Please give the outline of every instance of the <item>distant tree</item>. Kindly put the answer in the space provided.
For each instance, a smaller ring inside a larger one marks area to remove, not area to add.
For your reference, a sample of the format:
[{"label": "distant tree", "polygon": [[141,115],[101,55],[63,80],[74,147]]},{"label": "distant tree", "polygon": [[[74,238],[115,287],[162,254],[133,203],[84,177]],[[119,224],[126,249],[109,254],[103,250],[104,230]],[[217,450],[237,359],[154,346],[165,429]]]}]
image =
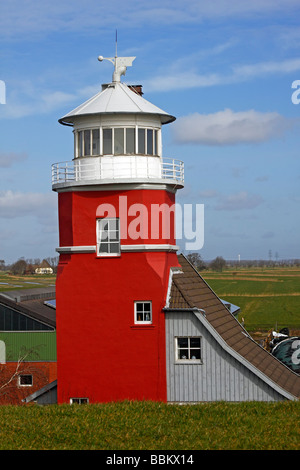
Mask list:
[{"label": "distant tree", "polygon": [[210,264],[211,269],[215,270],[213,271],[218,271],[222,272],[222,271],[226,265],[226,262],[223,257],[219,256],[215,258]]},{"label": "distant tree", "polygon": [[52,268],[56,268],[58,263],[58,257],[49,257],[47,258],[46,259],[46,260]]},{"label": "distant tree", "polygon": [[27,266],[27,264],[25,260],[24,259],[20,259],[12,265],[10,269],[11,273],[17,275],[22,275],[25,273]]},{"label": "distant tree", "polygon": [[207,269],[207,267],[205,263],[202,259],[201,255],[198,253],[191,253],[187,255],[187,258],[190,262],[198,271],[203,271],[201,270]]}]

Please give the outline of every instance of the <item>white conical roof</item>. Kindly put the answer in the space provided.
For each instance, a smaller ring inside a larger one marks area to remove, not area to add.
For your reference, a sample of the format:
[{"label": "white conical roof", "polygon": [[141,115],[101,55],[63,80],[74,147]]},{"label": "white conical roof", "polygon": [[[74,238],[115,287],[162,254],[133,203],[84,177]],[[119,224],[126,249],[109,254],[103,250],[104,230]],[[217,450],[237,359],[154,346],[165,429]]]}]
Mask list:
[{"label": "white conical roof", "polygon": [[119,82],[113,82],[100,92],[70,112],[60,119],[59,122],[66,125],[72,125],[77,117],[101,114],[152,114],[160,116],[162,124],[165,124],[174,121],[176,118],[167,113],[146,100],[123,83]]}]

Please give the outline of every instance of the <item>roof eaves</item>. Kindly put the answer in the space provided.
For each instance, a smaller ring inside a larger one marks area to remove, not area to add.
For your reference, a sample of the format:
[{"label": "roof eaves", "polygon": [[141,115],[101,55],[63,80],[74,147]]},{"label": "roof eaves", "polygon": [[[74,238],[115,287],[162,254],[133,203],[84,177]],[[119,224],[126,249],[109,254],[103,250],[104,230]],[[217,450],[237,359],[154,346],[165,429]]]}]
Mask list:
[{"label": "roof eaves", "polygon": [[[227,343],[222,337],[210,324],[210,323],[202,313],[195,311],[198,309],[193,309],[194,313],[198,319],[220,345],[222,348],[246,367],[253,373],[283,396],[291,400],[296,400],[300,399],[280,386],[275,382],[268,376],[261,371],[244,357],[231,347]],[[247,334],[242,331],[240,332],[248,338],[248,340],[256,344],[254,340]],[[268,351],[262,350],[266,352]]]},{"label": "roof eaves", "polygon": [[43,387],[30,395],[26,397],[22,400],[23,402],[28,403],[34,400],[50,390],[55,388],[56,386],[57,388],[57,380],[47,384]]}]

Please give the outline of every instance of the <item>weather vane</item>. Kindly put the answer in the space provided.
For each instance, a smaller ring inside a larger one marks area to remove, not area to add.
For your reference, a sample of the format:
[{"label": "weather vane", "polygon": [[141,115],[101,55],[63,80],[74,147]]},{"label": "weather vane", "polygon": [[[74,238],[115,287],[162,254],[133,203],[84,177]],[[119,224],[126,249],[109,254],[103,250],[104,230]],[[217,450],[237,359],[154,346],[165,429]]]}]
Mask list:
[{"label": "weather vane", "polygon": [[121,75],[125,75],[128,66],[132,66],[132,62],[134,61],[136,57],[118,57],[117,54],[117,30],[116,32],[116,50],[115,57],[112,57],[106,58],[102,56],[99,56],[98,59],[101,63],[103,60],[107,60],[111,62],[114,66],[113,78],[113,82],[120,82]]}]

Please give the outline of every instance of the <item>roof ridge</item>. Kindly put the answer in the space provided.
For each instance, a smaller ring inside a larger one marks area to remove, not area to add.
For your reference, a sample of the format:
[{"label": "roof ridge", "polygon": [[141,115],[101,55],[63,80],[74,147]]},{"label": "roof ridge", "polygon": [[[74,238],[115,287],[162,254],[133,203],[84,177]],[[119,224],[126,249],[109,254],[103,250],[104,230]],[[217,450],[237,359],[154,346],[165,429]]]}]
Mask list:
[{"label": "roof ridge", "polygon": [[129,95],[133,94],[135,97],[137,96],[143,100],[146,101],[146,100],[137,93],[132,91],[127,85],[123,83],[119,83],[120,86],[122,86],[124,91],[129,98],[135,106],[137,106],[140,111],[142,111],[142,109],[140,105]]}]

